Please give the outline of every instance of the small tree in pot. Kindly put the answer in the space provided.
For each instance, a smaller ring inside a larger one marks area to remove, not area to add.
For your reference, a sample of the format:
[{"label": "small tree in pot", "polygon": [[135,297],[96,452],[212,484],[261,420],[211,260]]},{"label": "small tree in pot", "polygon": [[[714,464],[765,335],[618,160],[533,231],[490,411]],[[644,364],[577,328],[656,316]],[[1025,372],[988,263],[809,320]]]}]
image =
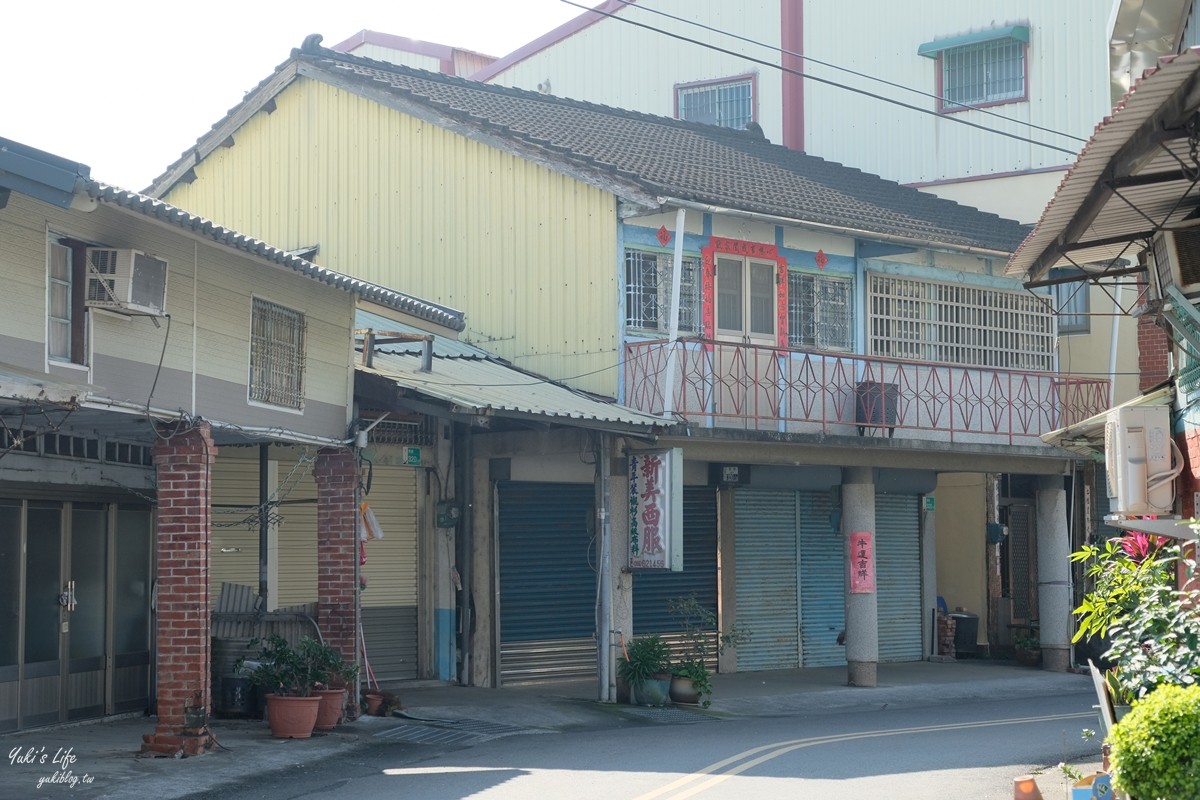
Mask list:
[{"label": "small tree in pot", "polygon": [[[274,633],[264,641],[256,639],[249,644],[258,648],[257,659],[260,665],[249,673],[251,683],[264,689],[267,701],[267,715],[273,736],[277,738],[309,738],[316,724],[321,698],[314,693],[318,685],[328,678],[321,643],[304,636],[295,648],[282,636]],[[239,671],[244,662],[243,658],[238,665]]]},{"label": "small tree in pot", "polygon": [[677,619],[683,633],[683,653],[672,668],[673,678],[670,691],[672,701],[688,704],[700,704],[708,709],[713,690],[709,664],[727,650],[750,641],[752,631],[735,623],[726,631],[718,630],[716,612],[701,604],[694,594],[685,596],[668,600],[668,611]]}]

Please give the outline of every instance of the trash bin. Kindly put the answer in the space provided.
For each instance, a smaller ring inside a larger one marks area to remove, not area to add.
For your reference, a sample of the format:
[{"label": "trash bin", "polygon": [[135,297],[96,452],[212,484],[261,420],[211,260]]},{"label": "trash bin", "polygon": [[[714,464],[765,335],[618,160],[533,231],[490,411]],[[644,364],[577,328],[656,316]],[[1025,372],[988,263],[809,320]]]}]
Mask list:
[{"label": "trash bin", "polygon": [[978,615],[967,612],[957,611],[947,615],[956,622],[955,636],[955,649],[957,657],[977,655]]}]

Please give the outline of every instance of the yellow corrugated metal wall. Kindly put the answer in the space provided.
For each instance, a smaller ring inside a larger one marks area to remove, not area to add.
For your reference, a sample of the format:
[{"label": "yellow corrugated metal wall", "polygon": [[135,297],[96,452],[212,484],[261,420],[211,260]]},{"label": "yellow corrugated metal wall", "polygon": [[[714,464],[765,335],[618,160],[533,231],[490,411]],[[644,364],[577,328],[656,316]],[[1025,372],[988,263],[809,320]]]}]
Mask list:
[{"label": "yellow corrugated metal wall", "polygon": [[618,275],[616,199],[610,193],[331,86],[302,77],[278,95],[274,112],[256,114],[234,137],[233,147],[219,148],[196,168],[196,181],[174,187],[167,200],[286,249],[320,242],[319,263],[468,313],[465,337],[525,367],[560,379],[578,375],[575,386],[612,395],[616,387]]}]

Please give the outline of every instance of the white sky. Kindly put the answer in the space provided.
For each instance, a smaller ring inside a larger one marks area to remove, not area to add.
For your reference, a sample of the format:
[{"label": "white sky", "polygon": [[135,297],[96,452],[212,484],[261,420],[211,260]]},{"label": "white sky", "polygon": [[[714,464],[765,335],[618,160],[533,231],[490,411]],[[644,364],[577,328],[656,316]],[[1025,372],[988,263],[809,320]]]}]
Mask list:
[{"label": "white sky", "polygon": [[296,48],[309,33],[321,33],[328,48],[364,28],[501,56],[584,11],[559,0],[293,0],[286,2],[242,0],[8,0],[0,24],[0,135],[90,166],[92,178],[124,188],[142,190]]}]

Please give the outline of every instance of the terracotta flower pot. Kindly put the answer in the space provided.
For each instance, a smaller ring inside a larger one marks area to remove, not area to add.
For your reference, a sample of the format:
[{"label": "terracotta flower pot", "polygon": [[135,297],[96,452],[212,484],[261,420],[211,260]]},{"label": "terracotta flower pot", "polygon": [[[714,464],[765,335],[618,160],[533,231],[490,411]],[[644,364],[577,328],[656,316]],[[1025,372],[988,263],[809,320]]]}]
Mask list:
[{"label": "terracotta flower pot", "polygon": [[673,675],[670,683],[669,694],[671,701],[675,703],[696,705],[700,703],[700,696],[694,685],[693,679],[686,677]]},{"label": "terracotta flower pot", "polygon": [[322,698],[317,695],[303,697],[266,694],[268,720],[272,735],[276,738],[310,738],[315,726]]},{"label": "terracotta flower pot", "polygon": [[344,688],[316,690],[316,693],[321,699],[315,726],[316,730],[333,730],[342,719],[346,692]]},{"label": "terracotta flower pot", "polygon": [[375,693],[368,693],[364,695],[367,706],[367,714],[373,716],[378,716],[382,702],[382,695]]}]

